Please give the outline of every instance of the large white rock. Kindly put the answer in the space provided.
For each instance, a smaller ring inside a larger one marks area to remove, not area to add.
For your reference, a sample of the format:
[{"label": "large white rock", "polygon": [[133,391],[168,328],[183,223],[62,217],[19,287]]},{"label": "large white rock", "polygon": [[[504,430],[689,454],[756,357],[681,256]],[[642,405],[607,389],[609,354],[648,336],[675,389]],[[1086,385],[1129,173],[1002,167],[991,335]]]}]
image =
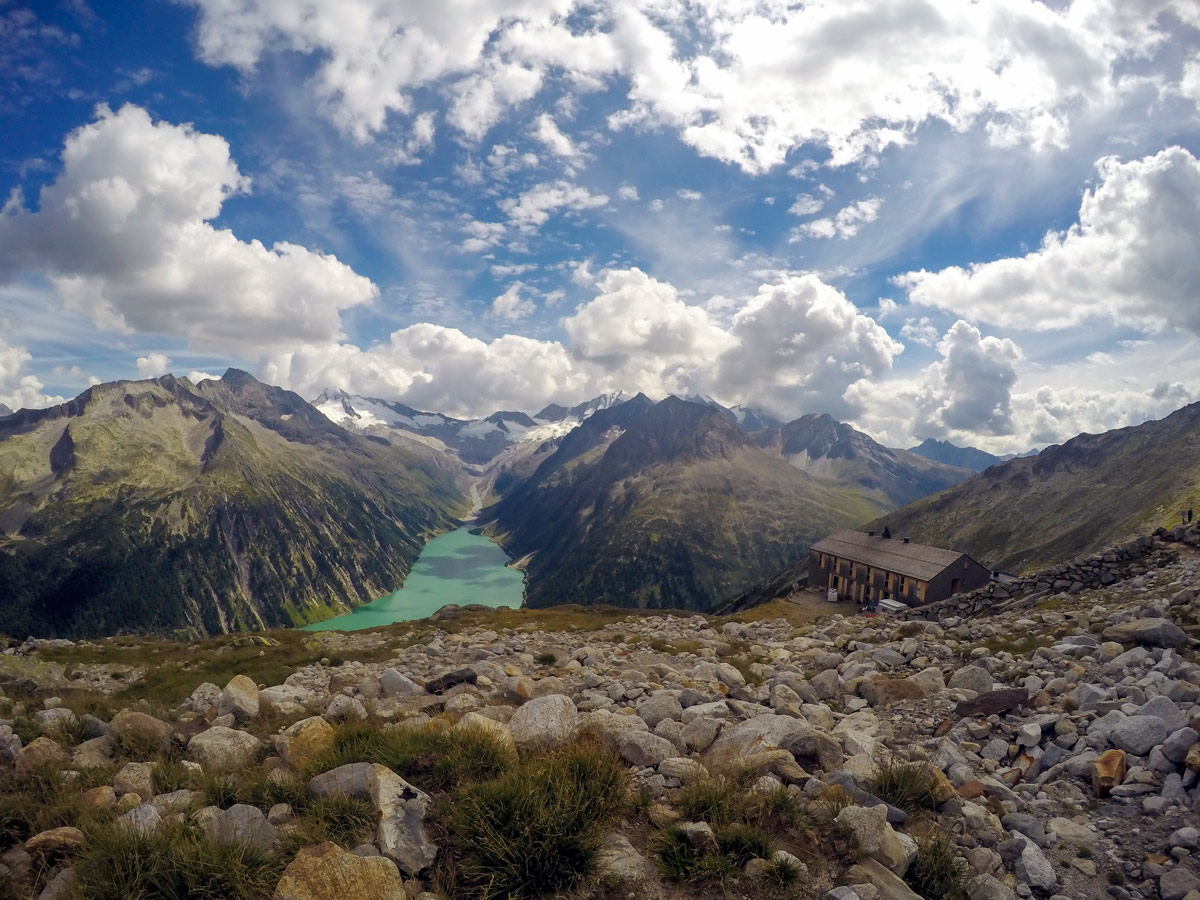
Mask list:
[{"label": "large white rock", "polygon": [[705,755],[705,764],[714,771],[728,771],[738,768],[746,757],[766,751],[780,749],[788,751],[803,765],[815,764],[827,772],[833,771],[841,764],[843,757],[842,748],[834,738],[815,729],[806,720],[772,714],[765,714],[740,723],[723,731],[715,740]]},{"label": "large white rock", "polygon": [[395,862],[402,871],[414,875],[431,864],[437,854],[437,847],[426,834],[424,823],[431,798],[383,765],[371,763],[352,763],[314,777],[309,784],[309,793],[317,797],[337,795],[362,798],[370,801],[379,816],[377,840],[380,851]]},{"label": "large white rock", "polygon": [[222,726],[215,726],[194,736],[188,743],[187,754],[189,759],[201,765],[205,771],[218,772],[229,772],[244,769],[253,765],[264,746],[257,738],[246,732]]},{"label": "large white rock", "polygon": [[217,708],[219,715],[232,714],[238,722],[249,722],[258,716],[260,707],[259,691],[256,683],[246,675],[239,674],[234,676],[224,688],[218,701]]},{"label": "large white rock", "polygon": [[531,751],[550,749],[566,743],[575,734],[578,716],[575,706],[569,697],[561,694],[553,694],[531,700],[517,709],[509,723],[509,729],[518,748]]}]

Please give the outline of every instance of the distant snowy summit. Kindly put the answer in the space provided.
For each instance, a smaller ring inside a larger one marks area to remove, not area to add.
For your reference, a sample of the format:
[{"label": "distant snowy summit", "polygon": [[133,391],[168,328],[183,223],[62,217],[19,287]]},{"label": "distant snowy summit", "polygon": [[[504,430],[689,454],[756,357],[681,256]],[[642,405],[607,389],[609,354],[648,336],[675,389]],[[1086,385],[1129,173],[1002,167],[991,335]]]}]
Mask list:
[{"label": "distant snowy summit", "polygon": [[480,465],[489,462],[513,444],[536,444],[561,437],[568,433],[597,411],[623,403],[628,398],[624,392],[605,394],[570,408],[552,404],[533,416],[517,411],[499,411],[480,419],[458,419],[439,413],[416,410],[401,403],[351,394],[339,388],[325,388],[311,404],[337,425],[359,432],[384,432],[398,430],[455,451],[464,462]]}]

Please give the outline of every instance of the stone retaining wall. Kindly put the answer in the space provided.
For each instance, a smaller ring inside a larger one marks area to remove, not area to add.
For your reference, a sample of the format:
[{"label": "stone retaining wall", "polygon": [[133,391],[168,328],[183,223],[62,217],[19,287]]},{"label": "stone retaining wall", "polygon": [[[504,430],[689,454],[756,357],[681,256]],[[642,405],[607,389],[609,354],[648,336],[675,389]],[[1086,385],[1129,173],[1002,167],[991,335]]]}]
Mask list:
[{"label": "stone retaining wall", "polygon": [[955,595],[941,601],[898,613],[897,618],[936,621],[952,617],[972,617],[1014,599],[1052,593],[1073,594],[1083,590],[1105,587],[1129,576],[1131,566],[1168,543],[1181,542],[1200,547],[1200,521],[1186,527],[1181,525],[1169,530],[1160,528],[1153,533],[1114,546],[1095,554],[1005,583],[994,583],[973,591]]}]

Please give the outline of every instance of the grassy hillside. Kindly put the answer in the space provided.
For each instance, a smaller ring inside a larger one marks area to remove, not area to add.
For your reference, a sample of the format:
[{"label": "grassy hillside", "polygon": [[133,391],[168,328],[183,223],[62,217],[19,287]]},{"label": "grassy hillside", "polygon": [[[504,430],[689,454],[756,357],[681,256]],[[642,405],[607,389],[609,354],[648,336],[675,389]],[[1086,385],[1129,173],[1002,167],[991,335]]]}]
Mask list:
[{"label": "grassy hillside", "polygon": [[463,503],[451,470],[434,455],[346,433],[294,395],[231,370],[224,379],[195,385],[173,378],[99,385],[67,404],[47,410],[23,412],[0,421],[0,617],[10,633],[67,636],[176,629],[207,634],[239,629],[295,624],[325,618],[397,587],[428,536],[449,527]]},{"label": "grassy hillside", "polygon": [[991,565],[1011,571],[1029,571],[1103,548],[1132,535],[1179,523],[1181,511],[1192,508],[1200,515],[1200,404],[1190,405],[1161,420],[1097,435],[1084,434],[1030,458],[1015,459],[990,468],[963,483],[877,519],[872,526],[890,525],[893,533],[909,535],[916,541],[960,549]]}]

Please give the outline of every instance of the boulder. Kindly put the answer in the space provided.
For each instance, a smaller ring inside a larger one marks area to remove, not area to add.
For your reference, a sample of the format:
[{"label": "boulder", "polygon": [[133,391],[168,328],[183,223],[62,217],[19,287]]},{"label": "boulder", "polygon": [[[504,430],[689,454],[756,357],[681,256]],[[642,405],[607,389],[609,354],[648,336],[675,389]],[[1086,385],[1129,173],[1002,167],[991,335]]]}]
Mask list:
[{"label": "boulder", "polygon": [[21,738],[15,734],[11,725],[0,721],[0,764],[8,764],[13,763],[22,747]]},{"label": "boulder", "polygon": [[674,778],[685,784],[703,780],[709,776],[707,769],[698,761],[687,757],[671,756],[661,761],[658,765],[658,772],[666,778]]},{"label": "boulder", "polygon": [[663,719],[682,720],[683,709],[677,697],[665,692],[659,692],[637,705],[637,713],[650,729],[654,729]]},{"label": "boulder", "polygon": [[879,862],[869,857],[852,865],[842,878],[850,884],[868,884],[875,888],[879,900],[922,900],[921,896],[914,892],[896,875]]},{"label": "boulder", "polygon": [[361,701],[356,698],[343,694],[336,694],[327,706],[324,714],[327,719],[333,722],[356,721],[362,721],[367,719],[369,714]]},{"label": "boulder", "polygon": [[532,699],[517,709],[509,723],[509,728],[518,749],[533,751],[551,749],[567,742],[575,732],[578,718],[576,708],[570,698],[559,693]]},{"label": "boulder", "polygon": [[386,857],[376,856],[363,857],[344,851],[331,841],[302,848],[286,869],[275,890],[273,900],[344,900],[362,897],[374,900],[407,900],[402,878],[395,863]]},{"label": "boulder", "polygon": [[720,734],[706,752],[704,762],[712,771],[733,771],[740,767],[743,759],[754,754],[769,750],[783,749],[792,754],[801,766],[815,765],[828,772],[835,770],[843,760],[842,748],[836,739],[815,729],[806,720],[773,714],[764,714],[737,724],[727,729]]},{"label": "boulder", "polygon": [[998,714],[1024,706],[1028,701],[1028,692],[1023,688],[1000,689],[978,694],[975,698],[959,702],[955,708],[956,715],[960,717],[985,717]]},{"label": "boulder", "polygon": [[645,731],[631,730],[622,735],[618,742],[618,751],[629,764],[642,767],[656,767],[667,758],[676,755],[675,746],[665,739]]},{"label": "boulder", "polygon": [[404,696],[423,693],[425,689],[410,678],[396,669],[390,667],[384,669],[380,674],[380,687],[382,695],[386,697]]},{"label": "boulder", "polygon": [[467,712],[454,727],[454,731],[475,730],[487,735],[515,757],[517,751],[516,744],[511,731],[507,725],[489,717],[475,712]]},{"label": "boulder", "polygon": [[233,715],[237,722],[250,722],[258,716],[260,707],[259,691],[256,683],[246,675],[239,674],[234,676],[221,692],[217,705],[218,715]]},{"label": "boulder", "polygon": [[133,711],[125,711],[114,717],[109,725],[112,736],[126,747],[142,749],[146,751],[156,750],[167,750],[171,745],[173,730],[171,725],[145,713]]},{"label": "boulder", "polygon": [[429,796],[412,785],[383,765],[370,763],[354,763],[342,766],[317,776],[309,782],[309,793],[317,797],[336,795],[364,798],[370,801],[379,817],[377,843],[381,852],[395,862],[406,873],[414,875],[431,864],[437,854],[437,848],[425,831],[425,819],[430,801]]},{"label": "boulder", "polygon": [[262,850],[269,850],[277,839],[278,831],[267,819],[263,812],[256,807],[245,804],[237,804],[225,810],[215,806],[206,807],[195,814],[195,820],[207,837],[220,844],[246,844]]},{"label": "boulder", "polygon": [[1163,874],[1159,880],[1159,893],[1163,900],[1185,900],[1192,891],[1200,891],[1200,879],[1195,872],[1183,866],[1178,866]]},{"label": "boulder", "polygon": [[1103,639],[1120,643],[1167,648],[1180,648],[1187,644],[1187,634],[1170,620],[1165,618],[1151,617],[1111,626],[1103,632]]},{"label": "boulder", "polygon": [[987,670],[975,665],[967,665],[960,668],[953,673],[947,683],[947,687],[951,689],[964,689],[973,691],[978,694],[992,692],[994,685],[994,681],[991,675]]},{"label": "boulder", "polygon": [[144,803],[126,812],[117,821],[119,826],[141,834],[147,834],[156,831],[162,823],[162,816],[154,806],[148,803]]},{"label": "boulder", "polygon": [[1118,722],[1109,733],[1109,741],[1117,748],[1135,756],[1144,756],[1153,748],[1163,743],[1168,736],[1167,724],[1156,716],[1135,715]]},{"label": "boulder", "polygon": [[432,694],[439,695],[459,684],[477,684],[478,674],[472,669],[461,669],[445,673],[429,681],[425,686],[425,690]]},{"label": "boulder", "polygon": [[649,860],[638,851],[625,836],[615,833],[609,833],[603,840],[596,858],[596,869],[601,878],[621,884],[631,884],[635,885],[656,880],[656,872]]},{"label": "boulder", "polygon": [[187,746],[187,755],[190,760],[200,764],[206,772],[230,772],[244,769],[254,764],[264,747],[263,743],[249,733],[222,726],[214,726],[192,737]]},{"label": "boulder", "polygon": [[328,721],[322,717],[310,717],[294,723],[274,738],[274,750],[292,770],[299,770],[333,746],[335,731]]},{"label": "boulder", "polygon": [[40,832],[24,842],[24,850],[31,855],[36,857],[40,856],[44,857],[70,850],[82,846],[85,841],[85,836],[81,830],[72,826],[62,826]]},{"label": "boulder", "polygon": [[128,793],[135,793],[144,801],[150,801],[155,795],[153,776],[156,767],[156,763],[138,762],[131,762],[123,766],[113,778],[113,788],[118,797]]},{"label": "boulder", "polygon": [[15,762],[15,774],[18,779],[23,779],[49,767],[61,767],[66,761],[67,756],[63,748],[55,740],[43,736],[35,739],[16,753]]},{"label": "boulder", "polygon": [[1019,832],[1014,832],[1014,839],[1022,842],[1022,848],[1013,866],[1013,873],[1021,881],[1033,888],[1043,891],[1050,892],[1057,884],[1057,877],[1052,865],[1034,841]]}]

